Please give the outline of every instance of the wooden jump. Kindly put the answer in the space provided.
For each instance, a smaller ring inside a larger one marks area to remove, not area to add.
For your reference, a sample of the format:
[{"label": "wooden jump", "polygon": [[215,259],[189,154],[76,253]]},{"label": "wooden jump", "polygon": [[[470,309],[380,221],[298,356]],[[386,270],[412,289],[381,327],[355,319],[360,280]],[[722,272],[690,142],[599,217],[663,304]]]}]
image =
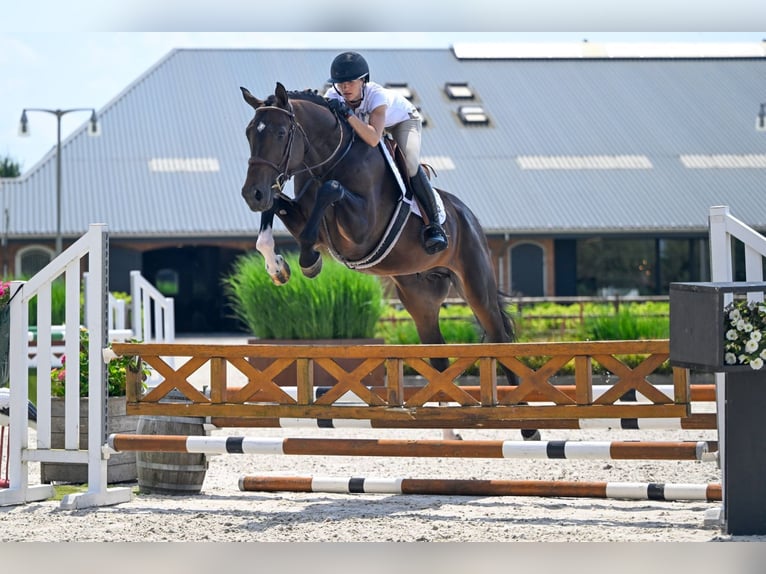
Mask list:
[{"label": "wooden jump", "polygon": [[622,483],[610,482],[525,481],[487,480],[385,478],[327,477],[249,476],[244,476],[239,479],[239,488],[243,491],[274,492],[312,492],[352,494],[359,493],[459,496],[526,496],[580,498],[601,498],[635,500],[675,501],[719,501],[723,498],[721,484]]},{"label": "wooden jump", "polygon": [[112,434],[108,438],[108,446],[116,452],[125,451],[229,454],[349,456],[418,457],[548,459],[649,460],[703,460],[711,450],[717,450],[717,441],[646,442],[636,441],[521,441],[350,439],[198,436]]},{"label": "wooden jump", "polygon": [[[539,425],[534,421],[615,420],[689,420],[691,401],[687,369],[673,368],[672,392],[664,392],[646,378],[669,358],[669,340],[598,342],[419,345],[206,345],[146,343],[113,343],[112,350],[119,355],[140,356],[163,380],[154,388],[145,393],[138,373],[133,373],[127,386],[127,414],[206,417],[214,424],[227,420],[257,419],[371,420],[379,428],[555,428],[552,424]],[[609,371],[616,383],[598,396],[593,389],[594,363]],[[314,365],[329,373],[336,382],[328,391],[317,397],[313,383]],[[275,377],[289,367],[296,369],[294,398],[273,382]],[[210,372],[209,397],[191,384],[188,377],[207,364]],[[574,384],[568,393],[558,389],[554,381],[564,366],[574,365]],[[384,366],[385,386],[372,390],[361,382],[368,374]],[[227,369],[230,365],[247,377],[247,385],[237,388],[227,386]],[[467,393],[458,382],[472,368],[478,368],[479,386]],[[404,367],[414,370],[425,383],[414,392],[405,388]],[[451,365],[443,372],[436,371],[427,360],[433,358],[448,358]],[[500,365],[516,374],[519,386],[508,387]],[[647,402],[625,404],[620,398],[631,393],[640,394]],[[629,368],[620,358],[625,355],[642,356],[640,364]],[[349,392],[360,398],[360,404],[341,404],[340,399]],[[256,368],[251,360],[268,359],[266,367]],[[341,366],[340,361],[356,360],[356,367]],[[187,358],[186,362],[178,360],[169,365],[165,357]],[[180,394],[182,400],[174,400],[173,393]],[[536,368],[528,366],[534,358]],[[545,405],[527,403],[543,401]]]}]

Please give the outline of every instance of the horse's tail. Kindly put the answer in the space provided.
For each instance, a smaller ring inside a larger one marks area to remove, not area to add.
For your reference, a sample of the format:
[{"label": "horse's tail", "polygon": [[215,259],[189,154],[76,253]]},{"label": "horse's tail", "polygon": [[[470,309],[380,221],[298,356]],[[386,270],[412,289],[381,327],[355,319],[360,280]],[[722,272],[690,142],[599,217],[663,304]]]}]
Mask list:
[{"label": "horse's tail", "polygon": [[498,290],[497,295],[498,305],[500,310],[505,332],[506,332],[509,337],[509,342],[516,342],[516,326],[512,316],[508,311],[506,306],[506,302],[509,297],[507,294],[500,290]]}]

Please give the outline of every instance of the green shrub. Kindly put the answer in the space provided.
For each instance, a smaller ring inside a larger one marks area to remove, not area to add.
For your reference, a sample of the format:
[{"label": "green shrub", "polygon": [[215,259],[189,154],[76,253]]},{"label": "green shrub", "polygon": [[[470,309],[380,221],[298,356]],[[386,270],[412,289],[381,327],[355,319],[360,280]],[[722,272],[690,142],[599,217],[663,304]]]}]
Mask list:
[{"label": "green shrub", "polygon": [[274,285],[265,269],[263,257],[257,252],[240,257],[235,263],[233,272],[223,279],[224,291],[236,318],[240,320],[254,336],[263,339],[336,339],[369,338],[375,336],[375,329],[384,307],[382,286],[378,278],[350,270],[331,258],[324,258],[322,273],[310,280],[301,274],[297,254],[286,254],[285,259],[293,271],[290,280],[283,286]]},{"label": "green shrub", "polygon": [[615,314],[587,317],[584,321],[584,338],[588,340],[629,340],[664,339],[669,337],[669,317],[648,316],[637,313],[630,309],[622,309]]},{"label": "green shrub", "polygon": [[[443,306],[440,315],[440,328],[447,343],[462,344],[480,343],[482,332],[469,306],[460,305]],[[386,344],[420,344],[420,340],[413,320],[406,310],[387,307],[376,329],[376,336],[384,339]]]}]

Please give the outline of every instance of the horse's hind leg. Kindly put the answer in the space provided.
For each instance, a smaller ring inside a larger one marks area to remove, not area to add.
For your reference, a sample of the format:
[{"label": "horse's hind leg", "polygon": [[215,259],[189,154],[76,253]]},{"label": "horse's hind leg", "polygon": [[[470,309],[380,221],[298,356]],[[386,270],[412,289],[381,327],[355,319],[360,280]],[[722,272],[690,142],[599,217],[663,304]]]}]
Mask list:
[{"label": "horse's hind leg", "polygon": [[[464,277],[464,282],[458,282],[458,289],[473,311],[486,334],[486,340],[491,343],[504,342],[512,342],[515,338],[512,321],[503,308],[491,263],[482,266],[483,270],[475,269]],[[535,441],[540,440],[541,436],[538,429],[521,429],[522,439]],[[516,386],[518,382],[516,375],[504,366],[502,367],[509,385]],[[478,256],[474,255],[473,261],[479,261]]]},{"label": "horse's hind leg", "polygon": [[[448,295],[451,284],[450,275],[433,272],[429,274],[420,274],[393,278],[399,298],[403,305],[414,321],[421,343],[426,344],[441,344],[445,343],[439,324],[439,314],[442,303]],[[431,358],[430,362],[433,367],[440,371],[445,371],[450,364],[447,358]],[[453,429],[442,429],[443,440],[462,440],[462,436]]]}]

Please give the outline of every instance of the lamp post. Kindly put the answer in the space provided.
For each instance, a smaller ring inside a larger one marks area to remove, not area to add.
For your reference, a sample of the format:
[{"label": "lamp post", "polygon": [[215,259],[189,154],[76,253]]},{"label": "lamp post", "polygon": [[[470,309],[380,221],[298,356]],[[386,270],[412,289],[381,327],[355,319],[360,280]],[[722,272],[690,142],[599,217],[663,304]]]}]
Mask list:
[{"label": "lamp post", "polygon": [[56,255],[60,254],[62,250],[61,201],[62,170],[61,165],[61,120],[64,115],[74,112],[91,111],[91,116],[88,129],[88,134],[92,136],[100,135],[100,127],[98,123],[95,108],[52,109],[36,108],[25,108],[22,112],[19,127],[19,136],[29,136],[27,112],[42,112],[54,115],[57,121],[56,167],[56,227],[55,250]]}]

